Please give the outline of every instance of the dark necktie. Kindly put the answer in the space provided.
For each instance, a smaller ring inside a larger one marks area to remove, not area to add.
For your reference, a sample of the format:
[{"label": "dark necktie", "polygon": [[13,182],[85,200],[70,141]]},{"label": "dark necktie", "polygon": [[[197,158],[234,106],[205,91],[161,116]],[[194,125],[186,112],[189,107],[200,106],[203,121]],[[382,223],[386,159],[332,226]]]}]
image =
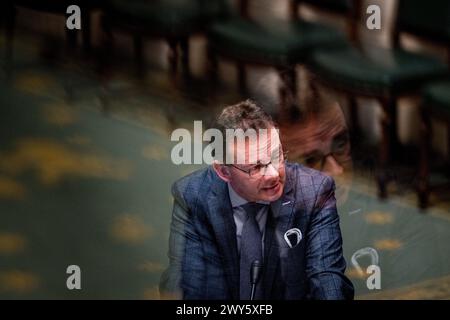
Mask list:
[{"label": "dark necktie", "polygon": [[[256,218],[257,213],[266,205],[263,204],[253,203],[249,202],[242,206],[246,213],[246,219],[243,226],[241,237],[240,260],[240,300],[246,300],[250,299],[251,291],[251,285],[250,276],[252,263],[256,260],[259,260],[262,264],[262,234],[257,223]],[[261,278],[256,287],[255,299],[262,299],[263,297],[262,283]]]}]

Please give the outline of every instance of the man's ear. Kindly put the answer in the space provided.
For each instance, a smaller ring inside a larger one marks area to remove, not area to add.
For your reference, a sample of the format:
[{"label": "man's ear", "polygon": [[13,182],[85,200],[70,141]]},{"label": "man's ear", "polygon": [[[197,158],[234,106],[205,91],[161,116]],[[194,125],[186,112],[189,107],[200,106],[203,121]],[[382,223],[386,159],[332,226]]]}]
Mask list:
[{"label": "man's ear", "polygon": [[228,182],[230,181],[231,177],[230,171],[228,167],[219,163],[217,160],[214,160],[213,165],[212,165],[214,170],[216,173],[223,181]]}]

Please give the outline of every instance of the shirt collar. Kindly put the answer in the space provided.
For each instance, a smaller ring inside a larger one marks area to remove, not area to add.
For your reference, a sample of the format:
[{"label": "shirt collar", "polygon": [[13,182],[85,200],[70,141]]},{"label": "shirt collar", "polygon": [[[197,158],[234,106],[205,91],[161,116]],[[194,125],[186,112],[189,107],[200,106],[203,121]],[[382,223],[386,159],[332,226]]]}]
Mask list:
[{"label": "shirt collar", "polygon": [[[228,187],[230,201],[233,208],[239,207],[249,202],[245,199],[243,198],[239,195],[237,193],[232,187],[229,183],[227,183]],[[270,202],[264,201],[257,201],[257,203],[268,205],[270,204]]]}]

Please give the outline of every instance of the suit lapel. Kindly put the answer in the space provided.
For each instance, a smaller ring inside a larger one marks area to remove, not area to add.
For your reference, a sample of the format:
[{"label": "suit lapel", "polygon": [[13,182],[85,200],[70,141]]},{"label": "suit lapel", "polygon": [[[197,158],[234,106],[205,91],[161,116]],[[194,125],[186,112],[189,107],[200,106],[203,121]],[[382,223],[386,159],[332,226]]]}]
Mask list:
[{"label": "suit lapel", "polygon": [[239,299],[239,261],[237,248],[236,229],[233,217],[233,213],[229,197],[226,183],[216,177],[213,171],[213,176],[212,191],[207,201],[209,209],[210,221],[213,227],[216,237],[219,250],[222,255],[223,259],[226,279],[229,286],[232,299]]}]

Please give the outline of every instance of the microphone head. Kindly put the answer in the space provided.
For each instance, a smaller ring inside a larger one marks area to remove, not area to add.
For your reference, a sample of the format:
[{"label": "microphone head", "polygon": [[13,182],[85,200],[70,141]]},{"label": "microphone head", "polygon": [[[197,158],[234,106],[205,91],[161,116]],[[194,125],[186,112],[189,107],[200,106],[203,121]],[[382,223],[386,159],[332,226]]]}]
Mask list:
[{"label": "microphone head", "polygon": [[254,260],[252,263],[252,268],[261,267],[262,265],[263,264],[259,261],[261,260]]},{"label": "microphone head", "polygon": [[251,265],[251,269],[250,278],[252,284],[256,284],[258,282],[262,272],[263,264],[260,260],[254,260]]}]

